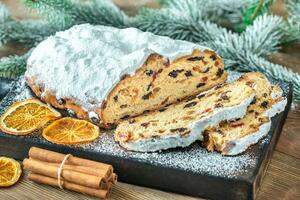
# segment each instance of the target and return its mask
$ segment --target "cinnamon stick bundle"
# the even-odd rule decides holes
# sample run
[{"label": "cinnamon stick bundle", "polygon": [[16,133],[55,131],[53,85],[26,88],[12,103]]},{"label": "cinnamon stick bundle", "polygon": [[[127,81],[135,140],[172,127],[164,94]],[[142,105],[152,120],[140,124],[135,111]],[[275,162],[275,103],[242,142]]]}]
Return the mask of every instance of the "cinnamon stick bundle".
[{"label": "cinnamon stick bundle", "polygon": [[[93,196],[100,198],[106,198],[109,193],[109,190],[101,190],[87,187],[76,184],[66,181],[62,181],[62,186],[63,184],[64,188],[70,190],[85,194]],[[58,187],[58,184],[57,179],[41,175],[30,172],[28,175],[28,179],[35,182],[49,185],[53,186]]]},{"label": "cinnamon stick bundle", "polygon": [[[62,186],[63,188],[101,198],[106,198],[111,188],[117,181],[117,175],[113,171],[113,167],[110,165],[98,162],[80,158],[73,156],[69,156],[65,161],[62,167],[61,173],[59,173],[59,170],[66,156],[66,155],[59,153],[42,149],[36,147],[32,147],[29,152],[29,159],[24,159],[23,164],[25,169],[30,171],[28,179],[39,183],[46,184],[53,186]],[[57,181],[60,177],[60,182]]]},{"label": "cinnamon stick bundle", "polygon": [[[64,180],[78,184],[84,185],[91,188],[100,189],[101,187],[102,177],[99,177],[74,171],[65,169],[62,170],[61,176]],[[24,159],[23,164],[25,169],[38,174],[43,175],[54,178],[58,179],[58,171],[59,167],[57,167],[49,165],[44,164],[44,163],[37,160],[29,159]]]},{"label": "cinnamon stick bundle", "polygon": [[[29,157],[34,159],[43,161],[51,163],[58,163],[60,164],[63,160],[65,156],[64,154],[59,153],[39,148],[36,147],[32,147],[29,151]],[[98,169],[98,170],[106,172],[105,178],[106,176],[106,178],[110,177],[113,172],[113,169],[111,165],[106,164],[93,161],[86,159],[79,158],[74,156],[70,156],[66,162],[65,164],[67,164],[77,166],[84,166]]]}]

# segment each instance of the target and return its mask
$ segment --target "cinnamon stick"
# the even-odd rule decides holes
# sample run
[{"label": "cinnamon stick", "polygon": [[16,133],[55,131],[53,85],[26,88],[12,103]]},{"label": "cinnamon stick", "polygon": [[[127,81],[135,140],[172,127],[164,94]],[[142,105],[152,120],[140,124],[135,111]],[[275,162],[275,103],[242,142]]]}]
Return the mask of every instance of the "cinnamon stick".
[{"label": "cinnamon stick", "polygon": [[[37,160],[53,163],[60,163],[64,160],[65,154],[63,154],[43,149],[35,147],[32,147],[29,152],[29,157],[33,158]],[[65,164],[90,167],[97,168],[107,172],[107,176],[105,177],[110,177],[113,172],[113,168],[111,165],[85,159],[79,158],[74,156],[70,156],[66,162]]]},{"label": "cinnamon stick", "polygon": [[[107,172],[103,171],[105,170],[100,170],[97,168],[88,167],[84,166],[70,165],[65,164],[63,167],[64,170],[70,170],[74,171],[91,175],[101,177],[107,182],[109,179],[109,177],[107,177]],[[58,167],[61,165],[58,163],[52,163],[48,162],[40,161],[47,165],[56,166],[54,167]]]},{"label": "cinnamon stick", "polygon": [[[61,174],[62,178],[69,182],[75,183],[83,186],[90,187],[97,189],[99,189],[106,186],[105,182],[103,181],[101,177],[99,177],[74,171],[70,170],[63,169]],[[24,159],[23,164],[25,169],[26,169],[32,172],[54,178],[58,179],[58,174],[57,174],[59,167],[54,166],[45,164],[44,162],[41,162],[37,160],[31,159]]]},{"label": "cinnamon stick", "polygon": [[[108,195],[110,190],[110,187],[109,190],[104,190],[91,188],[80,185],[66,181],[62,181],[62,184],[64,188],[70,190],[85,194],[100,198],[107,198]],[[28,179],[35,182],[49,185],[53,186],[58,187],[57,179],[49,177],[34,173],[30,172],[29,171],[28,178]]]},{"label": "cinnamon stick", "polygon": [[117,174],[113,173],[112,176],[113,177],[109,180],[112,184],[116,184],[117,182]]}]

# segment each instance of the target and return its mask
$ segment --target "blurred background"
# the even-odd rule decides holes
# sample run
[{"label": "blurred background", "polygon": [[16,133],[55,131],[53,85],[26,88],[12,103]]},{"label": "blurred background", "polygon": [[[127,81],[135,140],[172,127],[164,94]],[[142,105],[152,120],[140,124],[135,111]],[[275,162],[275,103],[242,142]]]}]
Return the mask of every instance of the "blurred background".
[{"label": "blurred background", "polygon": [[[292,69],[294,71],[300,73],[300,47],[299,43],[294,43],[287,46],[283,46],[280,51],[275,53],[268,56],[268,60],[275,63],[285,66]],[[132,16],[136,14],[139,8],[145,6],[145,7],[158,8],[160,7],[158,0],[113,0],[115,4],[127,13],[127,14]],[[29,19],[33,18],[34,19],[39,18],[35,11],[30,11],[22,4],[22,0],[0,0],[0,2],[4,3],[10,10],[12,12],[12,16],[16,19]],[[0,57],[9,55],[14,54],[20,55],[26,53],[27,49],[23,47],[9,44],[11,45],[0,48]],[[284,18],[288,17],[283,5],[284,0],[275,0],[275,1],[271,8],[271,12],[277,15],[283,16]]]}]

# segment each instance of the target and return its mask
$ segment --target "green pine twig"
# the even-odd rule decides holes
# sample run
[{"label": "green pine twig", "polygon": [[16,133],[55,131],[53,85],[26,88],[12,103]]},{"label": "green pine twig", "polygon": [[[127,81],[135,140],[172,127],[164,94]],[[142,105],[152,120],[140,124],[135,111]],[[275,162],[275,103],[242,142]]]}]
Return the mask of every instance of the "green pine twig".
[{"label": "green pine twig", "polygon": [[23,74],[25,74],[24,73],[26,69],[26,63],[27,55],[23,56],[13,56],[5,57],[0,59],[0,77],[13,78],[17,77]]}]

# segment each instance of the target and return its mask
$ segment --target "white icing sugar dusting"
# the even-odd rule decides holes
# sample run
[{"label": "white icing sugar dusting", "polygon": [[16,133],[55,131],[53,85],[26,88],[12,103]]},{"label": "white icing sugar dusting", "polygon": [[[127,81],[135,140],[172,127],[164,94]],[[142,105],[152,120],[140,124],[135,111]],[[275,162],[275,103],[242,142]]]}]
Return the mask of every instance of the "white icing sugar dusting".
[{"label": "white icing sugar dusting", "polygon": [[54,93],[57,98],[64,98],[68,97],[73,99],[87,111],[91,111],[98,107],[105,98],[107,94],[119,80],[122,75],[127,74],[132,75],[145,61],[151,53],[158,53],[171,61],[175,59],[192,53],[194,49],[204,50],[208,48],[184,41],[174,40],[167,37],[159,36],[133,28],[119,29],[111,27],[99,26],[93,26],[89,24],[84,24],[75,26],[63,32],[59,32],[40,43],[33,51],[27,62],[27,66],[26,77],[34,77],[37,84],[41,84],[45,89]]},{"label": "white icing sugar dusting", "polygon": [[[248,172],[253,170],[257,163],[258,158],[260,155],[257,148],[261,148],[269,143],[272,135],[271,132],[267,134],[266,138],[260,141],[257,146],[255,145],[241,155],[233,156],[222,156],[221,154],[213,152],[214,153],[207,152],[205,148],[200,147],[199,143],[195,143],[188,147],[184,148],[179,148],[160,152],[150,153],[142,153],[126,151],[114,142],[112,132],[102,132],[101,136],[95,141],[86,145],[82,145],[72,146],[72,148],[90,151],[97,153],[101,153],[126,159],[133,159],[155,165],[179,169],[204,174],[209,174],[215,176],[234,178],[237,178],[244,175]],[[26,85],[23,76],[15,84],[8,96],[5,97],[0,103],[0,115],[9,106],[14,102],[34,97],[30,90]],[[49,143],[44,139],[42,138],[40,132],[23,137],[42,144]],[[284,93],[288,91],[288,84],[284,84],[283,82],[278,82],[283,89]],[[229,72],[229,77],[237,77],[241,74],[234,72]],[[19,136],[18,139],[22,139],[23,136]]]}]

